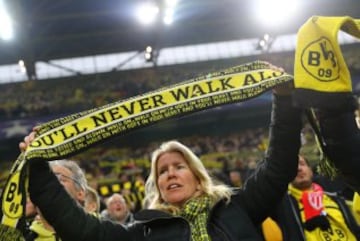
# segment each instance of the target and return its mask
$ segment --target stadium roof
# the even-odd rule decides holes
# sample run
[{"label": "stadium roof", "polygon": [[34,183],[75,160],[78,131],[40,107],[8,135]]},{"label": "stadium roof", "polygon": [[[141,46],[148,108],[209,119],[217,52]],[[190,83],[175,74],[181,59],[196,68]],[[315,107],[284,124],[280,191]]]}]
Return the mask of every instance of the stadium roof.
[{"label": "stadium roof", "polygon": [[[254,0],[179,0],[174,13],[174,21],[172,25],[165,25],[160,21],[152,25],[143,26],[136,21],[133,14],[137,5],[145,0],[63,0],[59,1],[49,0],[3,0],[13,19],[14,31],[14,40],[5,42],[0,39],[0,65],[17,63],[21,59],[29,59],[33,61],[45,61],[53,59],[92,55],[116,52],[134,51],[142,51],[148,45],[158,48],[183,45],[259,37],[260,38],[265,34],[276,35],[292,33],[296,33],[299,27],[312,15],[340,16],[347,15],[356,18],[360,18],[360,0],[330,0],[302,1],[292,16],[283,18],[280,24],[273,29],[260,24],[255,17],[255,11],[262,5],[256,5],[258,1]],[[284,16],[290,9],[286,8],[275,14],[270,8],[263,16],[269,21],[278,16]],[[155,0],[160,7],[164,5],[165,0]],[[276,2],[266,0],[264,2]],[[296,1],[287,1],[293,3]]]}]

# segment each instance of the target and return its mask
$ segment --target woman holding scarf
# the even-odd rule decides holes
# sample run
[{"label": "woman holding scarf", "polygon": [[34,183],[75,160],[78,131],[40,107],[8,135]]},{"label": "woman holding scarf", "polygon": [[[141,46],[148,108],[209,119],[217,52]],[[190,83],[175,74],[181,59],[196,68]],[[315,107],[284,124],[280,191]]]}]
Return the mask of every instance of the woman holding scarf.
[{"label": "woman holding scarf", "polygon": [[[146,202],[147,208],[135,214],[135,223],[125,226],[101,220],[86,213],[76,205],[56,179],[45,162],[35,161],[30,164],[29,185],[29,190],[31,198],[64,241],[107,241],[154,240],[188,241],[225,240],[233,241],[244,240],[261,240],[257,228],[285,194],[289,182],[297,175],[298,153],[300,146],[301,110],[292,107],[290,93],[287,87],[282,86],[275,89],[273,97],[273,105],[270,129],[269,147],[266,156],[252,176],[248,180],[242,189],[236,190],[222,184],[217,184],[213,182],[201,161],[189,148],[176,141],[167,142],[160,146],[152,155],[151,172],[146,184]],[[19,147],[24,150],[34,137],[32,132]]]}]

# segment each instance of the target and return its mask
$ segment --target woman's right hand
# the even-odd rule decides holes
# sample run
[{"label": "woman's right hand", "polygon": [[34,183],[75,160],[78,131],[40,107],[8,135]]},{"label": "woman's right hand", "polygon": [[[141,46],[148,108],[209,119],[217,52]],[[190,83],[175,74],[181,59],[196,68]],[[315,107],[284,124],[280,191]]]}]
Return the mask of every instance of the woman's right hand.
[{"label": "woman's right hand", "polygon": [[[288,82],[284,83],[283,83],[274,87],[272,92],[278,95],[291,95],[292,91],[294,90],[294,86],[293,81]],[[270,63],[267,64],[269,64],[269,68],[273,70],[281,72],[285,72],[285,70],[281,67],[276,66]]]}]

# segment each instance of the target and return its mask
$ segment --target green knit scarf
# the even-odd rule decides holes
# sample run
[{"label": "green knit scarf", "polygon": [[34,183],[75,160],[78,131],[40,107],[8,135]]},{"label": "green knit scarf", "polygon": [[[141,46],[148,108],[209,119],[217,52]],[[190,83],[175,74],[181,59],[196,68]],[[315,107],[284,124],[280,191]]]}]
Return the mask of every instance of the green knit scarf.
[{"label": "green knit scarf", "polygon": [[189,200],[181,210],[179,215],[187,220],[190,224],[192,240],[195,241],[211,241],[211,239],[207,232],[207,221],[209,214],[212,201],[210,197],[205,195]]}]

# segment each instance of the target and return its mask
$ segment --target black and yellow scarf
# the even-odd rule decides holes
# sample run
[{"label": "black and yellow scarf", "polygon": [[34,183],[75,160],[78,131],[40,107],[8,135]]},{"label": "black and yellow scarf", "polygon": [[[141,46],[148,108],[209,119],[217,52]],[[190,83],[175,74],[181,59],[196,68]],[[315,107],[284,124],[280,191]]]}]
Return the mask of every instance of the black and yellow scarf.
[{"label": "black and yellow scarf", "polygon": [[352,87],[351,76],[342,53],[338,40],[339,31],[343,31],[355,37],[360,38],[360,20],[352,18],[348,16],[313,16],[300,28],[297,34],[297,43],[295,55],[294,68],[295,88],[294,99],[297,104],[302,107],[311,108],[341,109],[351,101]]},{"label": "black and yellow scarf", "polygon": [[212,241],[207,232],[207,222],[212,203],[212,201],[210,197],[206,195],[202,195],[202,196],[195,198],[189,200],[180,211],[179,215],[187,220],[190,224],[192,240],[195,241]]}]

